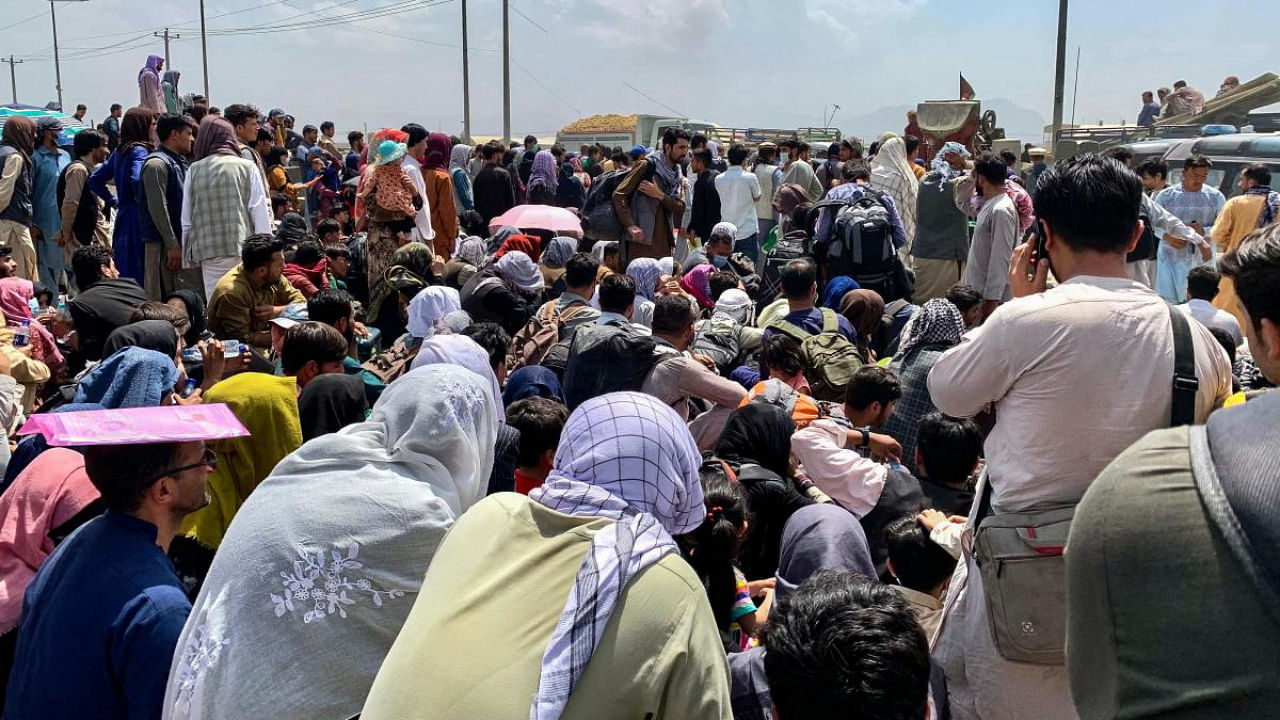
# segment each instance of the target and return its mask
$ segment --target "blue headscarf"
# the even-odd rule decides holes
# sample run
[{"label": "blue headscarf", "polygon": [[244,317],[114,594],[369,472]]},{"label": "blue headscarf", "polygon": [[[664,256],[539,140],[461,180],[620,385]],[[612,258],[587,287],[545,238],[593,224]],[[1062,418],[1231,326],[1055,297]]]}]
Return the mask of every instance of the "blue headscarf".
[{"label": "blue headscarf", "polygon": [[552,370],[542,366],[526,366],[514,372],[508,377],[502,396],[504,406],[510,406],[517,401],[531,397],[543,397],[563,402],[563,393],[558,378]]},{"label": "blue headscarf", "polygon": [[860,289],[860,285],[854,280],[847,276],[838,276],[831,279],[826,288],[822,299],[821,306],[835,310],[839,313],[841,301],[845,294],[850,291]]},{"label": "blue headscarf", "polygon": [[118,351],[101,362],[80,381],[74,399],[75,403],[99,403],[109,409],[147,407],[158,407],[165,396],[173,392],[178,378],[178,372],[173,359],[159,352],[130,345]]}]

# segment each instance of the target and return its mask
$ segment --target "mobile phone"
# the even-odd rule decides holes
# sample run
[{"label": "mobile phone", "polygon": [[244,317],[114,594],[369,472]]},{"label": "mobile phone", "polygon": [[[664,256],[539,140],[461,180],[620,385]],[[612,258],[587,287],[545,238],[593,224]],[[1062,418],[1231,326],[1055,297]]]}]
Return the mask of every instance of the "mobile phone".
[{"label": "mobile phone", "polygon": [[1029,270],[1029,276],[1034,278],[1038,262],[1042,259],[1047,259],[1047,252],[1044,246],[1045,234],[1042,220],[1036,220],[1032,227],[1028,231],[1030,236],[1029,241],[1031,245],[1030,249],[1031,253],[1028,266]]}]

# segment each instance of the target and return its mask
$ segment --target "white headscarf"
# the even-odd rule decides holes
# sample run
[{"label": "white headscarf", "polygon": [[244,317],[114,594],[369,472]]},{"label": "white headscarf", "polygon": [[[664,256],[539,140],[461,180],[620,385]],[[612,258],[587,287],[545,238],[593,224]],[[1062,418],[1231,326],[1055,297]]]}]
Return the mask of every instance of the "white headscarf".
[{"label": "white headscarf", "polygon": [[740,325],[745,327],[751,326],[754,319],[754,304],[746,292],[738,289],[730,289],[723,292],[714,307],[714,314],[723,314],[731,318]]},{"label": "white headscarf", "polygon": [[470,236],[462,240],[455,255],[472,265],[478,267],[484,262],[486,251],[486,244],[485,240],[476,236]]},{"label": "white headscarf", "polygon": [[[413,369],[436,364],[445,364],[463,367],[485,380],[496,397],[501,397],[501,390],[486,350],[468,336],[454,334],[441,334],[429,338],[422,343],[412,365]],[[505,416],[498,421],[505,422]]]},{"label": "white headscarf", "polygon": [[472,150],[471,146],[460,143],[452,146],[449,165],[450,169],[465,169],[466,162]]},{"label": "white headscarf", "polygon": [[418,338],[430,338],[436,333],[435,324],[450,313],[461,309],[460,296],[456,289],[444,286],[434,285],[422,289],[410,302],[408,308],[407,330],[411,336]]},{"label": "white headscarf", "polygon": [[672,536],[687,533],[700,526],[706,514],[698,472],[702,457],[683,420],[668,406],[651,395],[632,392],[606,394],[583,403],[568,418],[551,472],[544,485],[530,494],[531,499],[563,514],[609,518],[616,521],[594,535],[543,659],[538,689],[530,714],[531,720],[556,720],[561,715],[575,685],[586,668],[624,586],[642,570],[678,549]]},{"label": "white headscarf", "polygon": [[503,254],[496,264],[497,272],[505,279],[528,293],[535,293],[544,289],[544,280],[541,272],[525,252],[519,251],[510,251]]},{"label": "white headscarf", "polygon": [[[434,552],[457,517],[484,496],[493,463],[501,398],[494,396],[490,384],[461,367],[435,366],[411,371],[387,387],[366,421],[314,439],[283,459],[239,509],[224,538],[177,645],[164,700],[163,718],[203,720],[289,717],[346,718],[360,711],[376,674],[413,605]],[[305,662],[306,672],[284,671]]]},{"label": "white headscarf", "polygon": [[875,157],[870,182],[871,187],[889,194],[893,198],[909,242],[914,237],[916,224],[916,211],[918,180],[907,158],[904,141],[898,137],[891,137],[882,144]]}]

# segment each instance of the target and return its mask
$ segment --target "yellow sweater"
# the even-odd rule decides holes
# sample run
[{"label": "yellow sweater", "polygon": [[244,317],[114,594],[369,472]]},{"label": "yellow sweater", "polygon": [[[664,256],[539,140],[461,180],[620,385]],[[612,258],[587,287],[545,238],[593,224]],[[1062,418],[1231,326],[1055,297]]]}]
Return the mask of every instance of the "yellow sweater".
[{"label": "yellow sweater", "polygon": [[[1227,201],[1212,228],[1212,241],[1219,253],[1225,253],[1235,249],[1247,235],[1257,229],[1266,197],[1261,195],[1240,195]],[[1235,316],[1242,329],[1246,327],[1246,320],[1238,305],[1233,281],[1229,278],[1223,277],[1219,285],[1219,293],[1213,301],[1213,305],[1230,313]]]}]

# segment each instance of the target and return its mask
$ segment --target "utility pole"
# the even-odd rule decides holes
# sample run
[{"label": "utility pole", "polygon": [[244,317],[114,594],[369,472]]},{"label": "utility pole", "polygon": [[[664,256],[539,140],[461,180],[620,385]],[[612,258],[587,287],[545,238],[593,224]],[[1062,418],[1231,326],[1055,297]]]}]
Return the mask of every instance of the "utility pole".
[{"label": "utility pole", "polygon": [[164,64],[165,68],[172,70],[172,64],[170,60],[170,43],[171,39],[181,39],[180,35],[175,33],[171,34],[168,28],[165,28],[163,33],[153,32],[153,36],[159,38],[163,38],[165,47],[164,56]]},{"label": "utility pole", "polygon": [[61,110],[63,106],[63,100],[60,71],[60,63],[56,21],[55,0],[49,0],[50,6],[54,45],[55,73],[56,87],[59,109]]},{"label": "utility pole", "polygon": [[206,33],[204,0],[200,0],[201,32],[201,41],[203,72],[204,88],[204,95],[207,104],[211,104],[209,92],[209,82]]},{"label": "utility pole", "polygon": [[1052,140],[1055,146],[1054,150],[1056,158],[1056,147],[1062,127],[1064,98],[1066,45],[1067,30],[1068,0],[1060,0],[1059,6],[1054,95],[1053,114],[1053,133]]},{"label": "utility pole", "polygon": [[464,118],[463,123],[463,138],[465,143],[471,143],[471,126],[469,80],[469,50],[467,24],[467,0],[462,0],[462,53],[463,87]]},{"label": "utility pole", "polygon": [[0,62],[8,63],[10,66],[11,82],[13,103],[16,105],[18,101],[17,99],[16,86],[16,74],[15,70],[16,64],[21,64],[25,61],[16,59],[12,54],[8,59],[0,59]]},{"label": "utility pole", "polygon": [[509,16],[509,0],[503,0],[503,123],[504,145],[509,145],[511,141],[511,113],[510,90],[510,57]]}]

